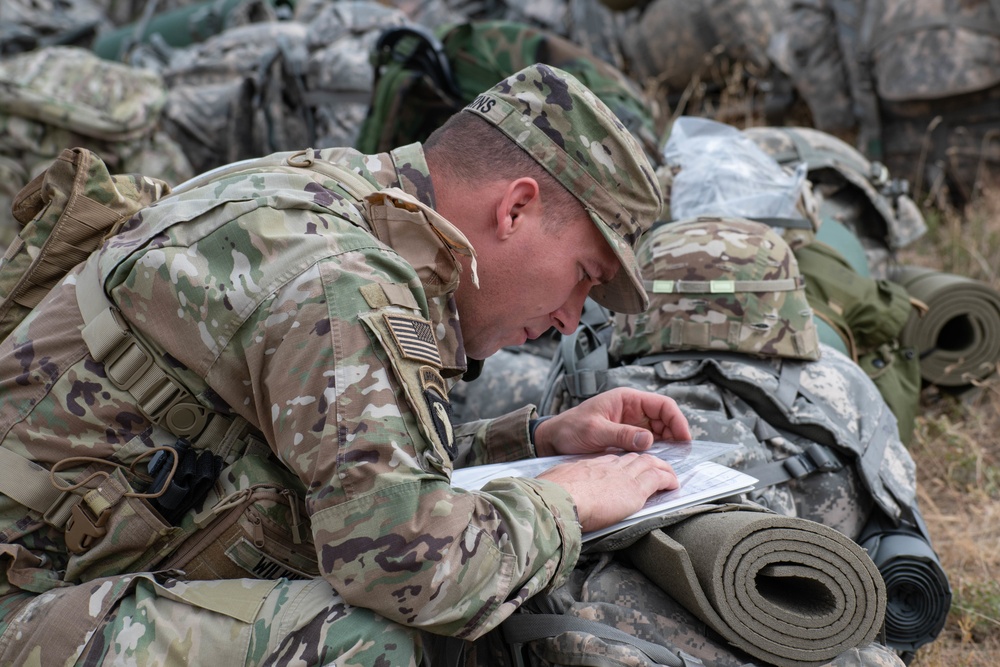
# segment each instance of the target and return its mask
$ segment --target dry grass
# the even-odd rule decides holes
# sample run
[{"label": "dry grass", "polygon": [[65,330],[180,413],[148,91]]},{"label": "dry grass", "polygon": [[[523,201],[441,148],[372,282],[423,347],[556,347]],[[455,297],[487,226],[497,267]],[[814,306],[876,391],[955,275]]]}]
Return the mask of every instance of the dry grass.
[{"label": "dry grass", "polygon": [[[922,648],[913,663],[913,667],[994,667],[1000,663],[1000,579],[1000,485],[1000,378],[993,376],[976,388],[957,396],[926,389],[922,397],[923,413],[919,419],[911,451],[917,463],[920,504],[932,535],[933,543],[952,584],[954,599],[945,628],[935,642]],[[929,234],[906,252],[903,262],[920,264],[979,279],[1000,290],[996,267],[1000,267],[1000,192],[986,192],[967,212],[928,212]]]}]

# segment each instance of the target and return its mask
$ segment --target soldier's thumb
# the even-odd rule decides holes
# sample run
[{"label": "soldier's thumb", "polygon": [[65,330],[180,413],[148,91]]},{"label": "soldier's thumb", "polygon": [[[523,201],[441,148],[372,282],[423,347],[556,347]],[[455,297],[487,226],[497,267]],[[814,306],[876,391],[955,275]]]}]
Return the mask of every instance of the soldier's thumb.
[{"label": "soldier's thumb", "polygon": [[653,435],[647,430],[637,427],[624,425],[619,428],[616,440],[616,446],[627,451],[642,451],[649,448],[654,441]]}]

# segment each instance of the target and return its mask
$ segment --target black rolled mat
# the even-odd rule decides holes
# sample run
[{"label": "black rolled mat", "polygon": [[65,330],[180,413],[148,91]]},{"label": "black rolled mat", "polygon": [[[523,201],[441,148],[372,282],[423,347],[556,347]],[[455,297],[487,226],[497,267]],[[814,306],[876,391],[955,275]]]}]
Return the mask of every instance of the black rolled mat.
[{"label": "black rolled mat", "polygon": [[867,553],[843,534],[815,522],[756,511],[727,511],[696,515],[671,526],[650,532],[628,549],[634,565],[727,641],[754,657],[781,667],[811,667],[828,662],[844,651],[871,643],[883,625],[887,598],[882,577]]},{"label": "black rolled mat", "polygon": [[934,640],[943,629],[952,600],[952,590],[946,574],[930,543],[928,532],[921,516],[917,514],[915,523],[902,523],[895,525],[876,511],[857,541],[868,552],[882,575],[887,590],[887,605],[885,621],[885,644],[899,651],[912,654],[920,647]]}]

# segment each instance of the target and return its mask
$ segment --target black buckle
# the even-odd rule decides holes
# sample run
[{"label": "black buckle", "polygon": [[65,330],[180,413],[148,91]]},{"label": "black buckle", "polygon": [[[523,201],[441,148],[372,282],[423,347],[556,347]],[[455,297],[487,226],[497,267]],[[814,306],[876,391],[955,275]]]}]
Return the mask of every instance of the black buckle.
[{"label": "black buckle", "polygon": [[828,448],[813,442],[800,454],[785,459],[782,463],[792,478],[798,479],[815,472],[831,472],[839,470],[844,466],[841,462]]}]

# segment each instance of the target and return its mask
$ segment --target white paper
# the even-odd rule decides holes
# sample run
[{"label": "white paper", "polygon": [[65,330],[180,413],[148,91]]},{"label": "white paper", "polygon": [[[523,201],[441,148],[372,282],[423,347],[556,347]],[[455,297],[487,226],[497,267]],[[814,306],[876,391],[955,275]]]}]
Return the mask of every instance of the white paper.
[{"label": "white paper", "polygon": [[[757,481],[754,477],[711,461],[739,445],[696,440],[687,442],[657,442],[645,453],[655,455],[671,464],[680,482],[679,489],[654,494],[640,510],[621,522],[604,529],[583,534],[584,541],[592,540],[653,515],[659,515],[750,490]],[[494,479],[517,477],[535,477],[558,464],[596,455],[567,455],[528,459],[505,463],[476,466],[455,470],[452,476],[452,486],[477,491]]]}]

